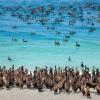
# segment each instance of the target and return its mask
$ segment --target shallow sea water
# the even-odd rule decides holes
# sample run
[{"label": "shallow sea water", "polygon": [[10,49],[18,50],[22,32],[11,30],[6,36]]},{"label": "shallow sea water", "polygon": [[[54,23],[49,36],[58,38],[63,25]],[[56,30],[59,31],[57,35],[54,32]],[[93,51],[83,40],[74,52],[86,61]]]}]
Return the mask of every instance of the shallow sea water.
[{"label": "shallow sea water", "polygon": [[[64,67],[64,66],[68,65],[69,66],[79,67],[80,68],[81,61],[85,62],[83,63],[85,64],[91,68],[93,66],[100,67],[100,24],[95,24],[96,29],[97,30],[91,33],[88,33],[87,27],[86,23],[80,24],[80,22],[77,22],[73,27],[77,33],[78,34],[73,35],[68,42],[69,43],[64,43],[62,40],[63,37],[65,33],[68,33],[68,29],[69,31],[67,20],[63,23],[62,23],[62,27],[60,27],[61,25],[56,25],[56,29],[61,31],[59,32],[63,33],[61,35],[57,37],[54,33],[53,31],[47,31],[45,27],[38,23],[34,22],[33,23],[29,25],[24,22],[22,22],[18,19],[13,17],[12,18],[9,14],[5,16],[0,16],[0,65],[5,65],[9,67],[14,64],[16,67],[24,65],[26,67],[30,69],[32,69],[36,66],[41,66],[39,67],[48,66],[55,66],[55,65]],[[61,45],[59,46],[55,46],[54,43],[55,39],[57,39],[60,41]],[[81,46],[82,47],[78,48],[75,46],[75,41],[79,41]],[[18,42],[15,42],[11,41],[12,37],[16,37],[18,40]],[[23,38],[29,41],[27,42],[29,43],[22,43],[22,40]],[[12,61],[8,61],[6,57],[10,56],[12,57]],[[31,36],[30,33],[32,32],[36,32],[36,35]],[[70,56],[72,60],[70,63],[68,60],[69,55]],[[12,25],[13,26],[16,25],[17,27],[16,29],[12,29]]]}]

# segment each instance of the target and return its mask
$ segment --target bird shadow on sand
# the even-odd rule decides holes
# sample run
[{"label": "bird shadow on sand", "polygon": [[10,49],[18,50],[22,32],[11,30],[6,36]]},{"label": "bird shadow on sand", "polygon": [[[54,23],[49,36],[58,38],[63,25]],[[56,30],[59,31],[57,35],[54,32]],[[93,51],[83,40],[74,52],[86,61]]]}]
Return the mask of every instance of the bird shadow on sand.
[{"label": "bird shadow on sand", "polygon": [[69,92],[64,91],[64,93],[68,94],[72,93],[71,89]]},{"label": "bird shadow on sand", "polygon": [[90,96],[86,98],[91,99],[93,98]]}]

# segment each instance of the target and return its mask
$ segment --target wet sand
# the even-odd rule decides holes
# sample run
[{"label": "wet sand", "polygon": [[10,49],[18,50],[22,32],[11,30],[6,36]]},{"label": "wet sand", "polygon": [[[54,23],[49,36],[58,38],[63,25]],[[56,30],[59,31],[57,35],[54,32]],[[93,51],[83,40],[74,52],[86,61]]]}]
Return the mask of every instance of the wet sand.
[{"label": "wet sand", "polygon": [[63,92],[60,94],[58,94],[54,95],[53,91],[51,91],[46,89],[45,88],[43,92],[38,92],[38,90],[20,89],[14,88],[10,90],[8,90],[4,89],[0,90],[0,100],[90,100],[88,99],[95,100],[100,100],[100,96],[94,93],[96,92],[93,90],[91,90],[91,98],[88,98],[81,95],[83,94],[79,93],[73,93],[71,92],[70,94],[64,93]]}]

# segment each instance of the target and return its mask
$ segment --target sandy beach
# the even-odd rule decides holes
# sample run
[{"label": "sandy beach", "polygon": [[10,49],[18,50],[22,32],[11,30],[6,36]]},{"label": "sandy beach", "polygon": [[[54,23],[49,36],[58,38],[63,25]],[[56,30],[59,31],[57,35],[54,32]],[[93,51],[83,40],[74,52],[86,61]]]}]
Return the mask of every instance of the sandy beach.
[{"label": "sandy beach", "polygon": [[96,100],[100,100],[100,96],[96,95],[94,90],[91,90],[91,98],[88,98],[81,95],[83,94],[79,93],[69,93],[71,94],[63,93],[63,92],[60,94],[58,94],[54,95],[53,91],[51,92],[50,90],[44,89],[44,91],[42,92],[38,92],[38,90],[35,90],[21,89],[14,88],[10,90],[2,89],[4,90],[0,90],[0,100],[29,100],[27,99],[32,100],[89,100],[87,99]]}]

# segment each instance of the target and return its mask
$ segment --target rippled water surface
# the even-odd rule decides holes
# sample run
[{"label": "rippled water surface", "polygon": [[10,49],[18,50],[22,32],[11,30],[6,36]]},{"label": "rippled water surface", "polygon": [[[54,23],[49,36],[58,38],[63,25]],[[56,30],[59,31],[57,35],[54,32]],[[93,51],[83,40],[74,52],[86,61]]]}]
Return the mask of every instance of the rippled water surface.
[{"label": "rippled water surface", "polygon": [[[94,32],[90,33],[88,32],[86,23],[83,23],[83,26],[78,20],[77,22],[73,27],[73,29],[77,32],[75,35],[71,36],[70,40],[66,43],[62,41],[64,34],[68,33],[69,29],[67,19],[62,23],[55,26],[55,28],[61,32],[62,34],[58,36],[55,35],[53,31],[47,31],[46,27],[41,25],[41,24],[34,21],[33,20],[32,24],[28,24],[25,22],[20,21],[18,18],[14,17],[12,17],[8,14],[4,16],[0,16],[0,65],[3,65],[10,66],[13,64],[17,66],[23,65],[29,68],[33,68],[33,66],[43,66],[45,65],[52,66],[56,65],[61,66],[69,65],[73,66],[77,66],[79,67],[82,60],[86,65],[90,66],[96,65],[94,66],[99,67],[100,65],[100,24],[98,24],[95,22],[94,22],[96,29]],[[55,39],[58,39],[61,44],[60,46],[55,46],[54,43]],[[79,41],[80,45],[81,45],[79,48],[75,46],[75,41]],[[12,37],[15,37],[19,40],[16,42],[12,41]],[[22,40],[23,38],[29,42],[27,43],[22,43]],[[12,59],[12,61],[8,61],[7,58],[9,55]],[[70,56],[72,60],[70,63],[68,60],[69,55]],[[37,34],[35,35],[30,35],[31,32],[35,32]],[[17,26],[16,30],[12,28],[12,26]],[[51,15],[50,18],[52,18]],[[51,23],[47,24],[50,25],[50,24]]]}]

